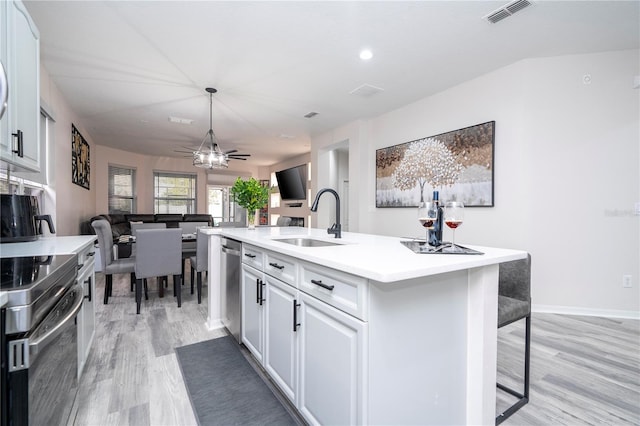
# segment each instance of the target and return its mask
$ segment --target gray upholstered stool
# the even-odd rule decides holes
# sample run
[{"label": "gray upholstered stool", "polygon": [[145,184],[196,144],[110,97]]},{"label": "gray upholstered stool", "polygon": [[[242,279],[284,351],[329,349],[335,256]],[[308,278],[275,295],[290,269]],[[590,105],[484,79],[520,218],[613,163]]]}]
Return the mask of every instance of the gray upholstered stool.
[{"label": "gray upholstered stool", "polygon": [[525,319],[525,344],[524,367],[524,379],[523,392],[521,393],[497,382],[497,388],[518,398],[516,402],[501,413],[496,416],[496,424],[499,424],[529,402],[530,353],[531,321],[531,299],[530,292],[531,270],[531,256],[527,255],[527,259],[506,262],[499,265],[499,289],[498,312],[498,329],[521,319]]}]

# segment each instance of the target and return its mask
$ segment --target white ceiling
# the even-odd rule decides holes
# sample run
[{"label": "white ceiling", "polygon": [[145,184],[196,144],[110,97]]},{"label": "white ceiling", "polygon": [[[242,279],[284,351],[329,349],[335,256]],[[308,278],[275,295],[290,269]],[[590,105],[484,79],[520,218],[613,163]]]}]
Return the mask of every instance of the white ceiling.
[{"label": "white ceiling", "polygon": [[[40,31],[42,64],[96,143],[143,154],[180,156],[172,151],[183,146],[198,146],[209,128],[209,100],[205,87],[218,88],[213,107],[213,127],[223,149],[253,154],[247,162],[260,167],[309,151],[310,137],[354,120],[375,116],[525,58],[640,48],[640,1],[531,1],[533,5],[494,25],[481,18],[508,2],[504,1],[339,2],[99,1],[24,1],[27,7]],[[367,98],[349,93],[365,83],[385,90]],[[358,58],[360,49],[370,47],[375,57],[365,62]],[[194,120],[191,125],[168,122],[169,115]],[[319,114],[311,119],[303,116],[313,111]]]}]

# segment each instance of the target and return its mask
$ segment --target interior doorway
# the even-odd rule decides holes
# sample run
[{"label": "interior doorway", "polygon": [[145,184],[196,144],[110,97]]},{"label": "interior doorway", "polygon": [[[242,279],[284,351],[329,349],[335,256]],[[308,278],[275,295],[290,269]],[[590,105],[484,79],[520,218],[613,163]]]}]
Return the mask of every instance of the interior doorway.
[{"label": "interior doorway", "polygon": [[[341,222],[343,231],[349,231],[350,200],[349,193],[350,189],[349,184],[349,140],[345,140],[324,148],[319,151],[318,161],[317,190],[328,187],[334,189],[339,195],[341,202]],[[333,205],[327,210],[323,210],[329,215],[316,215],[316,227],[324,228],[329,226],[336,221]],[[332,205],[334,204],[330,197],[323,203]]]},{"label": "interior doorway", "polygon": [[236,218],[236,207],[235,203],[232,199],[230,192],[230,187],[222,186],[207,186],[207,211],[213,218],[214,226],[218,226],[220,222],[234,222]]}]

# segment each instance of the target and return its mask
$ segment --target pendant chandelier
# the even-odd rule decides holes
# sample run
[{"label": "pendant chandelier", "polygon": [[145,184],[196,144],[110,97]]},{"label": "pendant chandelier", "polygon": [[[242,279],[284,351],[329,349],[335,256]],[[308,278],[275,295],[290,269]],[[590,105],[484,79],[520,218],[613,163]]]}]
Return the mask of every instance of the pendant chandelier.
[{"label": "pendant chandelier", "polygon": [[215,169],[228,168],[228,155],[222,151],[218,144],[212,128],[212,95],[218,91],[214,88],[206,88],[205,90],[210,94],[210,127],[198,150],[193,152],[193,165],[200,168]]}]

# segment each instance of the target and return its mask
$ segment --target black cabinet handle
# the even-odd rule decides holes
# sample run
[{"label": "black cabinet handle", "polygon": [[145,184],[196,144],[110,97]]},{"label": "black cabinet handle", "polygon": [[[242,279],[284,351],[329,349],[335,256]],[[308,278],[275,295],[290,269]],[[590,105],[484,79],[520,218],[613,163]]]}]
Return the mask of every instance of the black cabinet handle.
[{"label": "black cabinet handle", "polygon": [[267,284],[261,280],[260,281],[260,299],[259,303],[262,307],[264,301],[266,300],[264,297],[264,289],[263,287]]},{"label": "black cabinet handle", "polygon": [[84,267],[84,263],[77,265],[77,270],[79,271]]},{"label": "black cabinet handle", "polygon": [[301,306],[298,304],[296,299],[293,299],[293,331],[296,332],[298,327],[302,324],[298,323],[297,316],[297,307]]},{"label": "black cabinet handle", "polygon": [[277,269],[282,270],[284,269],[284,266],[283,265],[279,265],[276,263],[269,263],[269,265]]},{"label": "black cabinet handle", "polygon": [[94,256],[95,254],[95,252],[90,252],[86,254],[86,256],[90,257],[88,256]]},{"label": "black cabinet handle", "polygon": [[329,290],[331,291],[334,289],[334,285],[331,285],[325,284],[320,280],[316,280],[312,279],[311,282],[314,284]]},{"label": "black cabinet handle", "polygon": [[92,278],[90,277],[84,282],[87,283],[87,281],[89,285],[88,288],[88,295],[85,295],[84,298],[89,300],[87,301],[91,302],[92,300]]},{"label": "black cabinet handle", "polygon": [[246,253],[243,255],[252,259],[256,257],[256,255],[248,253]]},{"label": "black cabinet handle", "polygon": [[17,132],[16,133],[12,133],[13,136],[17,138],[17,150],[12,150],[13,153],[17,153],[19,157],[23,157],[23,133],[21,130],[17,130]]}]

